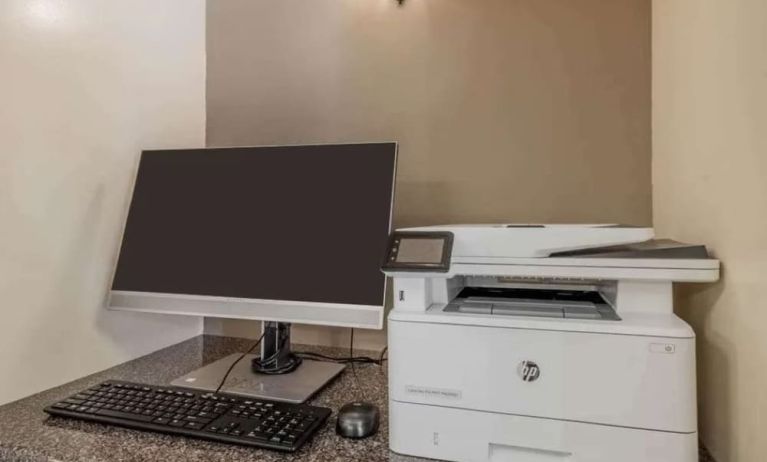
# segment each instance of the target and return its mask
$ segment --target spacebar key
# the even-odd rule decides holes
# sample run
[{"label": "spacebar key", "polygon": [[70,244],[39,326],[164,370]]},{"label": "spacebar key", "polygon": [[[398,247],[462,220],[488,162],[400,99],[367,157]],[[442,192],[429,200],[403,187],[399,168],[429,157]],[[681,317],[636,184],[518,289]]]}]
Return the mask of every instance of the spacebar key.
[{"label": "spacebar key", "polygon": [[101,410],[96,413],[97,416],[111,417],[123,419],[130,420],[145,422],[149,422],[153,420],[154,417],[135,414],[114,411],[108,410]]}]

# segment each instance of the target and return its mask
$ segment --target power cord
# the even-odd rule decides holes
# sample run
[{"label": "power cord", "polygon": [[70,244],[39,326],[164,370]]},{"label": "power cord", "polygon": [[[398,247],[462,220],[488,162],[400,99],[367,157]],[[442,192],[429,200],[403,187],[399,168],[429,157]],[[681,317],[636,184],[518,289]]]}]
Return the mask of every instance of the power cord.
[{"label": "power cord", "polygon": [[230,374],[234,368],[244,357],[252,352],[255,348],[259,346],[265,335],[265,331],[254,344],[244,353],[236,360],[233,362],[225,374],[215,392],[216,393],[220,392],[220,391],[224,385]]},{"label": "power cord", "polygon": [[257,358],[253,358],[252,367],[255,372],[266,375],[278,375],[290,372],[296,369],[301,364],[302,360],[301,356],[293,355],[290,357],[291,361],[286,362],[282,367],[276,368],[269,368],[269,366],[279,358],[281,351],[285,346],[288,337],[283,337],[280,344],[274,353],[269,357],[265,359]]},{"label": "power cord", "polygon": [[385,346],[382,351],[379,359],[378,362],[379,365],[382,366],[384,361],[385,361],[389,358],[385,358],[385,356],[388,351],[388,346]]},{"label": "power cord", "polygon": [[[356,369],[356,362],[352,361],[351,364],[352,369],[356,386],[358,392],[362,397],[362,401],[366,401],[365,396],[366,394],[363,388],[361,387],[358,375]],[[354,357],[354,328],[350,328],[350,333],[349,357]]]},{"label": "power cord", "polygon": [[[334,357],[312,352],[297,352],[296,354],[306,359],[312,359],[322,361],[345,364],[349,364],[353,362],[359,364],[375,364],[380,366],[383,364],[380,359],[363,356],[351,357]],[[383,362],[387,361],[384,357]]]},{"label": "power cord", "polygon": [[[353,356],[353,348],[350,348],[350,355],[347,357],[339,357],[329,356],[314,352],[296,352],[296,354],[306,359],[311,359],[315,360],[345,364],[357,363],[358,364],[374,364],[381,366],[389,359],[385,356],[389,348],[385,346],[378,358],[374,358],[367,356]],[[353,345],[353,332],[351,335],[351,342]]]}]

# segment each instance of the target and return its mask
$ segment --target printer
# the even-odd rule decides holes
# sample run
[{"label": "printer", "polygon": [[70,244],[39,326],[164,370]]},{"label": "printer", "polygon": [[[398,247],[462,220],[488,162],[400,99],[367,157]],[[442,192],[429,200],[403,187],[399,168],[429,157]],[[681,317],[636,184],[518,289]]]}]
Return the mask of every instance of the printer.
[{"label": "printer", "polygon": [[382,270],[393,279],[394,306],[388,317],[390,446],[395,453],[452,461],[567,462],[695,462],[698,451],[696,400],[695,335],[691,327],[673,313],[673,282],[706,283],[719,279],[719,262],[702,246],[655,239],[653,229],[613,225],[494,225],[437,226],[402,229],[392,233]]}]

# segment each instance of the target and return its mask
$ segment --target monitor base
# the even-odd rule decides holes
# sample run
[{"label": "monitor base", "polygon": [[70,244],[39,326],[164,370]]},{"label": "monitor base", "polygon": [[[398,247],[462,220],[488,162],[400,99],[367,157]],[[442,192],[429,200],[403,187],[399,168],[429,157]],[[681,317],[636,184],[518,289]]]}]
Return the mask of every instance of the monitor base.
[{"label": "monitor base", "polygon": [[[289,374],[273,375],[257,374],[252,371],[251,366],[252,360],[259,355],[246,355],[232,370],[221,391],[242,396],[294,403],[301,403],[307,400],[343,371],[346,366],[337,363],[316,361],[305,359],[297,369]],[[172,381],[170,385],[214,392],[216,390],[229,367],[242,354],[236,353],[214,362]]]}]

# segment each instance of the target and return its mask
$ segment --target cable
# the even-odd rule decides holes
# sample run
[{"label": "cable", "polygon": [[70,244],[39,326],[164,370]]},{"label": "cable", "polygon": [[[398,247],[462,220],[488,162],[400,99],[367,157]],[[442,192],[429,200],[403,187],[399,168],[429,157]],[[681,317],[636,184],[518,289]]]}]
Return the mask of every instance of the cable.
[{"label": "cable", "polygon": [[[365,397],[365,393],[360,384],[359,378],[357,374],[356,367],[356,362],[352,361],[351,364],[352,369],[356,386],[358,392],[362,397],[362,401],[366,401]],[[354,357],[354,328],[350,328],[350,336],[349,357]]]},{"label": "cable", "polygon": [[265,359],[255,358],[252,360],[262,366],[267,365],[277,359],[279,356],[283,347],[284,347],[287,337],[283,337],[279,346],[277,347],[272,355]]},{"label": "cable", "polygon": [[353,362],[360,364],[372,364],[381,365],[379,359],[364,356],[350,357],[334,357],[312,352],[296,352],[296,354],[307,359],[311,359],[344,364],[349,364]]},{"label": "cable", "polygon": [[244,353],[235,361],[231,365],[225,374],[219,385],[214,393],[218,393],[224,385],[228,377],[233,369],[246,355],[251,353],[261,342],[267,332],[263,332],[257,341]]},{"label": "cable", "polygon": [[381,366],[382,366],[384,361],[386,360],[384,357],[386,354],[388,350],[388,346],[385,346],[382,351],[380,357],[378,361],[380,367]]},{"label": "cable", "polygon": [[251,366],[254,372],[265,375],[278,375],[291,372],[301,365],[302,361],[302,358],[294,354],[290,355],[287,362],[280,367],[270,368],[270,365],[278,360],[289,337],[283,336],[280,344],[272,355],[266,359],[254,358]]},{"label": "cable", "polygon": [[356,363],[361,364],[374,364],[381,366],[389,359],[385,356],[388,350],[388,347],[384,347],[378,358],[374,358],[367,356],[334,357],[314,352],[296,352],[296,354],[306,359],[311,359],[329,362],[344,364]]}]

